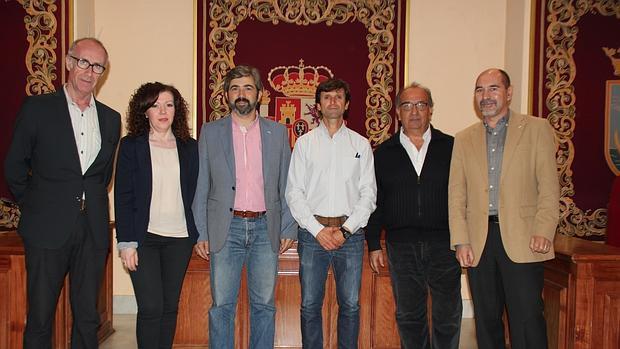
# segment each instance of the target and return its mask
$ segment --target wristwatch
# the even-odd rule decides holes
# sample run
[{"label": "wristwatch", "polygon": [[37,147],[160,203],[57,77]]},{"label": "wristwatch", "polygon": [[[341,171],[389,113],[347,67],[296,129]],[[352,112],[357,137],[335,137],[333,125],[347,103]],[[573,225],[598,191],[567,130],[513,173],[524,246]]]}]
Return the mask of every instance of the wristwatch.
[{"label": "wristwatch", "polygon": [[345,240],[346,240],[352,236],[352,233],[351,233],[345,229],[345,228],[341,226],[340,229],[340,230],[342,233]]}]

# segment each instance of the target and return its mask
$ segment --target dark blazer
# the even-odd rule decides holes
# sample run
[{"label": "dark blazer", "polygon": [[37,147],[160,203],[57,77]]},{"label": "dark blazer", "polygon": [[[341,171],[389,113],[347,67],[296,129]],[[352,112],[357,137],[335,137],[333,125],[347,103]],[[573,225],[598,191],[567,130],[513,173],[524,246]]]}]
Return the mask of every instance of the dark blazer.
[{"label": "dark blazer", "polygon": [[18,232],[28,245],[45,248],[59,248],[65,243],[72,232],[79,216],[82,194],[85,193],[88,223],[93,234],[95,244],[99,247],[108,247],[109,204],[107,188],[110,182],[113,166],[113,158],[120,134],[120,114],[96,100],[96,105],[101,136],[101,148],[96,158],[83,176],[64,89],[53,93],[29,97],[25,99],[17,118],[12,141],[5,162],[5,176],[10,189],[18,202],[21,212]]},{"label": "dark blazer", "polygon": [[[150,148],[147,134],[136,137],[127,136],[122,138],[116,166],[115,183],[115,209],[117,241],[122,242],[142,241],[147,232],[150,215],[150,206],[152,194],[152,169]],[[198,149],[196,140],[192,139],[184,142],[177,139],[177,149],[179,158],[181,191],[189,237],[196,241],[198,236],[191,207],[195,193],[198,174]]]}]

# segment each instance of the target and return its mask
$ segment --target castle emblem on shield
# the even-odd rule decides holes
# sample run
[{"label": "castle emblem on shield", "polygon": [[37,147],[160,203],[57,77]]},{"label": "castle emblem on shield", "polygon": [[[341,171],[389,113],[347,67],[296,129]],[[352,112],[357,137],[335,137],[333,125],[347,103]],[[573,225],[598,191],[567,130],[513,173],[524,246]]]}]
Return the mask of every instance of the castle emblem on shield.
[{"label": "castle emblem on shield", "polygon": [[321,82],[333,77],[331,70],[323,66],[305,66],[303,59],[300,59],[298,66],[279,66],[272,69],[268,74],[267,78],[271,87],[277,92],[282,93],[284,97],[276,96],[275,101],[275,113],[274,117],[275,121],[286,125],[289,133],[289,139],[292,147],[297,139],[301,136],[319,125],[320,119],[318,111],[316,107],[314,98],[316,89]]}]

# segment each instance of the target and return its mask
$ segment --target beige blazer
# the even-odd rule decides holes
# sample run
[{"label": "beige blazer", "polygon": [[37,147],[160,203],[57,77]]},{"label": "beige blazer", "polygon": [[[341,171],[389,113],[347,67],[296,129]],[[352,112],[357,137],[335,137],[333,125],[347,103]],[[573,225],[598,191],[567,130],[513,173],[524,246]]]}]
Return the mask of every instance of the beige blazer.
[{"label": "beige blazer", "polygon": [[[553,241],[559,217],[559,197],[560,193],[555,154],[556,150],[553,130],[546,119],[523,115],[510,111],[510,115],[504,149],[500,180],[498,213],[503,244],[509,258],[516,263],[542,261],[554,258],[553,248],[546,254],[532,252],[529,247],[530,239],[533,235],[543,236]],[[459,244],[470,244],[474,254],[474,267],[478,264],[481,254],[484,249],[487,235],[489,210],[487,156],[485,129],[483,123],[479,122],[458,133],[455,137],[449,180],[449,219],[452,249]]]}]

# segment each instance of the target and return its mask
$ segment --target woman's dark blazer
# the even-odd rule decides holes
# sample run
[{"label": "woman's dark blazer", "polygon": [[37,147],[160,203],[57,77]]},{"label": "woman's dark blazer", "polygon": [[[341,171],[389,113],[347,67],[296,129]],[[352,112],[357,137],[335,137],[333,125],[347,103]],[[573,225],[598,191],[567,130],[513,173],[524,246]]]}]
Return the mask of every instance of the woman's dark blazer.
[{"label": "woman's dark blazer", "polygon": [[[141,243],[147,232],[150,215],[150,206],[152,194],[152,170],[150,148],[147,134],[135,137],[131,136],[124,136],[121,140],[116,166],[114,200],[117,240],[119,242],[128,242],[135,241]],[[177,139],[177,146],[180,170],[180,177],[181,191],[189,237],[196,242],[198,236],[191,208],[195,193],[198,173],[198,149],[196,140],[190,139],[184,142]]]}]

